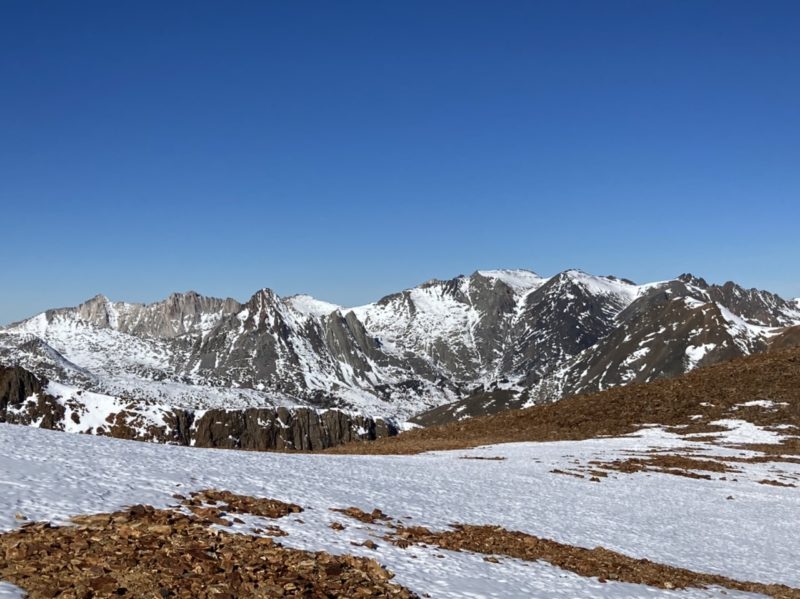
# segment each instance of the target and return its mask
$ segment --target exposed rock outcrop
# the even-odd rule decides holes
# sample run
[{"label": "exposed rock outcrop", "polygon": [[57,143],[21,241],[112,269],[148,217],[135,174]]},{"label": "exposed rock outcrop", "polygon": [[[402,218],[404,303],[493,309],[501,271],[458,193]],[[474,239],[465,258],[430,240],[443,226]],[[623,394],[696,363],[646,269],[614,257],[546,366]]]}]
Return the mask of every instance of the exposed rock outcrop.
[{"label": "exposed rock outcrop", "polygon": [[64,417],[64,408],[52,397],[44,393],[45,382],[21,367],[6,367],[0,366],[0,422],[27,425],[37,425],[43,428],[58,428],[58,424]]},{"label": "exposed rock outcrop", "polygon": [[20,367],[6,367],[0,366],[0,414],[2,414],[9,404],[13,406],[20,405],[29,397],[34,394],[42,391],[42,381],[31,373]]},{"label": "exposed rock outcrop", "polygon": [[353,441],[364,440],[373,440],[379,437],[395,435],[397,431],[393,426],[382,420],[375,420],[361,416],[354,416],[335,410],[320,412],[305,408],[291,410],[286,408],[252,409],[234,411],[218,410],[209,410],[194,424],[193,445],[200,447],[214,447],[256,450],[281,449],[318,450]]},{"label": "exposed rock outcrop", "polygon": [[198,412],[161,405],[151,401],[136,401],[85,393],[77,389],[68,395],[55,397],[47,392],[47,381],[19,367],[10,368],[0,367],[0,422],[105,436],[124,439],[170,444],[255,450],[318,450],[353,441],[366,440],[397,434],[397,429],[388,422],[335,410],[318,411],[307,408],[255,408],[239,410],[212,410]]}]

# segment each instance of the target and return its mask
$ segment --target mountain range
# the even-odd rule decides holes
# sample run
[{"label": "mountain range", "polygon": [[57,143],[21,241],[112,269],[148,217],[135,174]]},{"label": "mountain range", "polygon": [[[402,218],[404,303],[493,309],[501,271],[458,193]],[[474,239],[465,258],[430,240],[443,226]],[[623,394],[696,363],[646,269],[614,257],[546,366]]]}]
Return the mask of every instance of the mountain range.
[{"label": "mountain range", "polygon": [[796,343],[800,321],[800,300],[785,300],[771,292],[744,288],[731,281],[719,286],[688,274],[663,282],[636,284],[626,279],[568,270],[547,278],[527,270],[479,270],[468,276],[429,281],[363,306],[348,309],[304,295],[281,297],[269,289],[260,289],[245,303],[186,292],[149,304],[113,302],[100,294],[74,308],[53,309],[0,329],[0,364],[21,367],[60,386],[112,397],[192,410],[280,407],[337,409],[400,423],[429,424],[557,400],[561,397],[682,374],[700,366],[766,350],[772,344]]}]

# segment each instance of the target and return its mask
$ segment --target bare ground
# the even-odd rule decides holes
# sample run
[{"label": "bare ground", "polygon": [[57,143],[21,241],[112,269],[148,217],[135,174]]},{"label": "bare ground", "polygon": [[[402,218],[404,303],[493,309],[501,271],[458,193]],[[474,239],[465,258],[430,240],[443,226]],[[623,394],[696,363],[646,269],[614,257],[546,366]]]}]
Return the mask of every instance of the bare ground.
[{"label": "bare ground", "polygon": [[[394,576],[374,560],[346,555],[335,556],[327,553],[296,550],[283,547],[271,538],[229,533],[211,527],[224,512],[218,512],[209,518],[174,509],[162,510],[140,505],[122,511],[74,518],[74,525],[54,527],[46,523],[28,524],[19,529],[0,535],[0,577],[26,590],[32,599],[58,596],[67,599],[85,599],[99,597],[214,599],[297,597],[311,598],[352,597],[412,598],[414,593],[389,581]],[[217,491],[205,491],[193,499],[226,501],[226,509],[236,505],[246,507],[248,512],[268,517],[296,513],[298,506],[267,499],[245,497]],[[187,500],[188,507],[215,510],[198,504]]]}]

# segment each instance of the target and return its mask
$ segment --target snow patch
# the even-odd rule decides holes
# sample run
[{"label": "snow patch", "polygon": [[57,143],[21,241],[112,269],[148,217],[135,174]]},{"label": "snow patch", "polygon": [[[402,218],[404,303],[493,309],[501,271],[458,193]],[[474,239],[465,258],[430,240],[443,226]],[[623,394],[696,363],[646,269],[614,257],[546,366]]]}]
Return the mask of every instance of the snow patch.
[{"label": "snow patch", "polygon": [[737,419],[723,419],[714,421],[709,424],[726,427],[729,430],[719,433],[711,433],[719,436],[720,440],[726,443],[733,444],[776,444],[781,442],[785,438],[781,435],[764,429],[756,425],[746,421]]},{"label": "snow patch", "polygon": [[295,295],[285,299],[285,302],[297,311],[305,315],[319,318],[330,315],[331,313],[341,309],[341,306],[320,300],[308,295]]},{"label": "snow patch", "polygon": [[8,582],[0,581],[0,599],[23,599],[27,597],[27,593],[18,587],[15,586]]},{"label": "snow patch", "polygon": [[697,365],[705,356],[708,353],[716,348],[716,343],[707,343],[699,346],[691,345],[686,348],[685,353],[687,360],[687,369],[689,370],[694,369]]},{"label": "snow patch", "polygon": [[542,286],[548,279],[542,277],[532,271],[521,269],[499,269],[495,270],[478,270],[476,273],[483,277],[502,281],[516,292],[525,292]]},{"label": "snow patch", "polygon": [[[768,400],[753,400],[737,405],[737,408],[742,407],[754,407],[771,408],[775,408],[776,406],[775,402]],[[784,401],[777,405],[788,405]]]}]

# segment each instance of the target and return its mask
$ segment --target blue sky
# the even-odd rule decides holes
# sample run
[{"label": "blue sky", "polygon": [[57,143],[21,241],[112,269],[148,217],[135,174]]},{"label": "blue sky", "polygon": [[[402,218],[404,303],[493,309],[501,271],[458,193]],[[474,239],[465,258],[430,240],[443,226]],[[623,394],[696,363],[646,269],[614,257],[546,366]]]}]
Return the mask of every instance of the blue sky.
[{"label": "blue sky", "polygon": [[688,270],[716,282],[731,280],[800,297],[800,3],[679,0],[664,2],[197,2],[33,2],[8,0],[0,4],[0,221],[3,274],[0,323],[18,319],[49,307],[75,304],[101,291],[113,299],[151,301],[183,289],[243,299],[265,285],[282,294],[303,292],[346,305],[363,303],[430,278],[447,278],[480,268],[525,267],[547,275],[572,267],[644,281],[670,278]]}]

